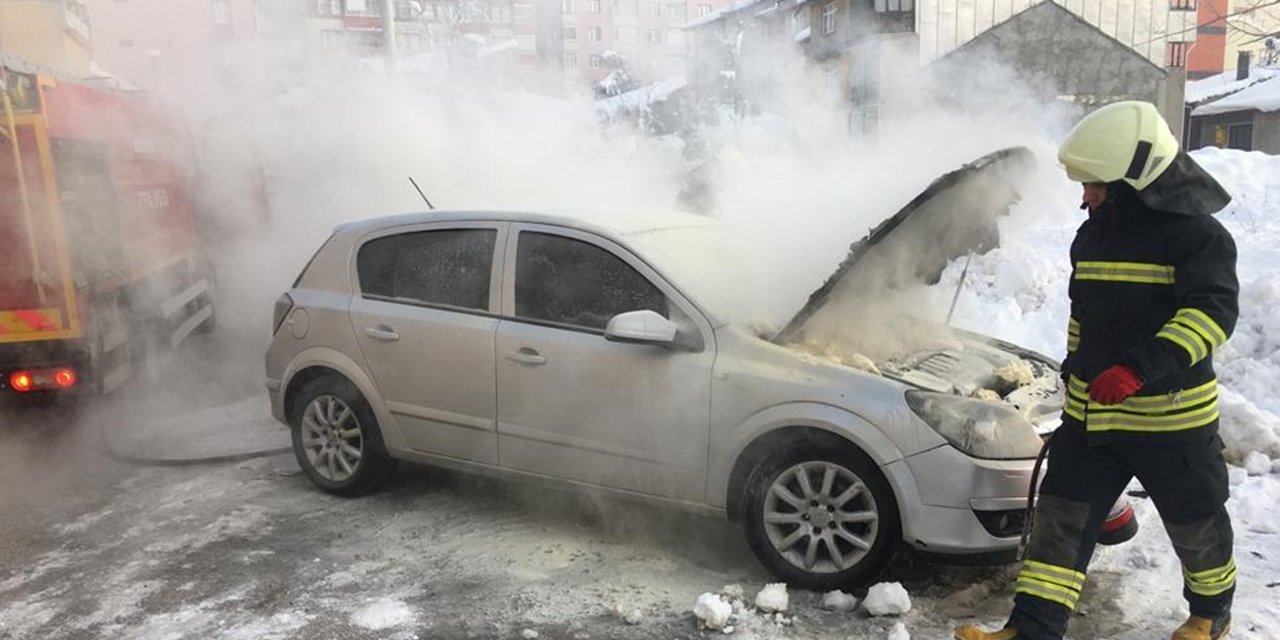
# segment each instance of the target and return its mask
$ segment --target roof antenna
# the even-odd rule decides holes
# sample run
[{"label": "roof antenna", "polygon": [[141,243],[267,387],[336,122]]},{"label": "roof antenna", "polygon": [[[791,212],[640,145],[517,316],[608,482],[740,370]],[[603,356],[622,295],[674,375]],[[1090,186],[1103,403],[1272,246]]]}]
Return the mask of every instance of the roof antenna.
[{"label": "roof antenna", "polygon": [[436,209],[419,186],[412,176],[409,176],[409,180],[418,193],[422,198],[430,210]]},{"label": "roof antenna", "polygon": [[949,326],[951,322],[959,297],[965,283],[970,265],[973,255],[972,251],[966,256],[966,260],[951,302],[946,318],[945,324]]}]

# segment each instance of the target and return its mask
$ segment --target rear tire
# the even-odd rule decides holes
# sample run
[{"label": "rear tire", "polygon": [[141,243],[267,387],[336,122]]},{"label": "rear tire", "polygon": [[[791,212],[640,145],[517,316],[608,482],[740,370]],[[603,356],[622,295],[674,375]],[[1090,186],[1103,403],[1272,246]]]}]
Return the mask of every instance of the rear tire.
[{"label": "rear tire", "polygon": [[387,454],[376,418],[367,402],[355,387],[348,381],[331,377],[323,377],[308,382],[300,392],[291,430],[294,454],[304,473],[319,488],[331,494],[348,497],[365,495],[376,491],[390,478],[396,467],[396,461]]},{"label": "rear tire", "polygon": [[804,442],[779,451],[761,461],[747,479],[743,525],[747,541],[760,562],[780,579],[792,586],[816,591],[867,586],[885,570],[901,543],[901,528],[898,509],[891,488],[870,458],[850,445],[836,448]]}]

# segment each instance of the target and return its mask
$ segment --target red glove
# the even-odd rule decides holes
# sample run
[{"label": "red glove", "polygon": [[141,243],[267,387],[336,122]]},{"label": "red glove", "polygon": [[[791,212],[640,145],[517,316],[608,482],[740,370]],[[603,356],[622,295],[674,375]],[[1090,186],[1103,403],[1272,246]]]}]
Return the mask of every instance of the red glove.
[{"label": "red glove", "polygon": [[1092,401],[1104,405],[1115,405],[1135,394],[1144,384],[1131,369],[1122,365],[1114,365],[1097,376],[1089,385],[1089,396]]}]

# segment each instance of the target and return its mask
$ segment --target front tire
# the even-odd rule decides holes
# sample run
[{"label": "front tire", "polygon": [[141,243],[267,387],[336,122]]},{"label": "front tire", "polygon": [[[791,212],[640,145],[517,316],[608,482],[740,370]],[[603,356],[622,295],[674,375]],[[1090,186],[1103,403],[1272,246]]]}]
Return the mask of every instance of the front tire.
[{"label": "front tire", "polygon": [[897,549],[901,540],[899,512],[890,487],[871,459],[848,444],[842,450],[808,444],[790,447],[765,458],[747,479],[744,526],[747,541],[758,559],[775,575],[792,586],[824,592],[838,587],[864,587],[881,574]]},{"label": "front tire", "polygon": [[326,377],[310,381],[300,393],[292,431],[292,442],[295,456],[302,470],[315,485],[329,493],[346,497],[365,495],[376,491],[394,472],[396,461],[387,454],[375,416],[365,399],[349,382]]}]

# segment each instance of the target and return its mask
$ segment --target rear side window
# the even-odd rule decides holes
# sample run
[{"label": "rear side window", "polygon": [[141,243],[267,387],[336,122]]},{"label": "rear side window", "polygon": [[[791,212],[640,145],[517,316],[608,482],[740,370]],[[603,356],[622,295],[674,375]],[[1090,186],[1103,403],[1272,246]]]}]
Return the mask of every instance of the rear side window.
[{"label": "rear side window", "polygon": [[492,263],[497,232],[493,229],[457,229],[406,233],[376,239],[363,244],[357,256],[357,271],[361,290],[364,297],[414,304],[437,305],[483,311],[488,311]]},{"label": "rear side window", "polygon": [[518,244],[515,291],[517,316],[526,319],[598,330],[604,330],[612,317],[621,313],[639,310],[653,310],[668,318],[667,299],[661,291],[641,274],[617,256],[593,244],[561,236],[532,232],[520,232]]}]

